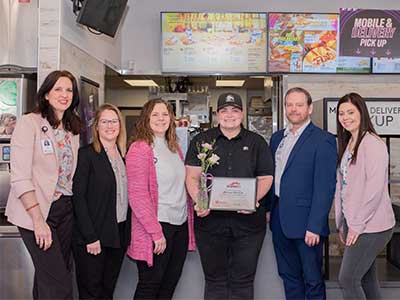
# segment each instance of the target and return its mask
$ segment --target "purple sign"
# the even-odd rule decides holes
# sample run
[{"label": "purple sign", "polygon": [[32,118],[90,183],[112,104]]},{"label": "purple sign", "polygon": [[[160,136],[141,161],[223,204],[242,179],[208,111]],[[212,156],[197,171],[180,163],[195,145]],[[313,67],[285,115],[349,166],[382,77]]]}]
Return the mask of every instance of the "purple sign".
[{"label": "purple sign", "polygon": [[340,9],[340,43],[339,52],[341,56],[377,57],[400,57],[400,37],[397,31],[400,29],[400,10],[382,10],[348,9]]}]

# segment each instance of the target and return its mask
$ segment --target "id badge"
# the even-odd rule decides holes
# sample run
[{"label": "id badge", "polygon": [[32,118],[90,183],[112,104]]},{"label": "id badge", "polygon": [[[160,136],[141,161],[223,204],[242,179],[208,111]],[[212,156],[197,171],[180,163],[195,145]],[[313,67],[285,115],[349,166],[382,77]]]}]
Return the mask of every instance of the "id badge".
[{"label": "id badge", "polygon": [[46,154],[50,154],[54,153],[54,152],[51,140],[49,139],[43,139],[42,141],[41,139],[41,144],[43,153]]}]

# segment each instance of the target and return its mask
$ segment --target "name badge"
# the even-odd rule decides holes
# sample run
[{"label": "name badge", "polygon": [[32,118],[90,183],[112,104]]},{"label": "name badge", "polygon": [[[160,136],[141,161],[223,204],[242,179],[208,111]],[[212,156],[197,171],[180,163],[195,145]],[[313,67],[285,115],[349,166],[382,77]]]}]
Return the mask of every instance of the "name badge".
[{"label": "name badge", "polygon": [[43,153],[45,154],[49,154],[54,153],[54,152],[51,140],[49,139],[43,139],[42,141],[41,139],[41,144]]}]

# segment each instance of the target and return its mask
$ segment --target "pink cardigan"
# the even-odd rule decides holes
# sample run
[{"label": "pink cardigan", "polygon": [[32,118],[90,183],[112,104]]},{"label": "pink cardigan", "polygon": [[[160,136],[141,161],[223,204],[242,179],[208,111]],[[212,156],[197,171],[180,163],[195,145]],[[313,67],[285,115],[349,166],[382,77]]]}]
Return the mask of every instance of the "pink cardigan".
[{"label": "pink cardigan", "polygon": [[[158,221],[157,215],[158,209],[158,189],[155,165],[154,162],[154,155],[152,147],[143,141],[137,141],[132,144],[126,156],[126,161],[128,184],[128,192],[129,202],[132,209],[131,243],[128,249],[127,253],[132,259],[146,261],[150,267],[153,265],[153,241],[157,240],[163,237],[162,227]],[[187,206],[187,210],[189,234],[189,241],[188,250],[195,250],[195,243],[193,221],[194,216],[192,201],[188,195]],[[179,154],[183,161],[183,155],[179,148]]]},{"label": "pink cardigan", "polygon": [[381,232],[392,228],[395,224],[395,219],[391,201],[388,190],[388,164],[389,162],[387,149],[385,143],[377,137],[371,134],[367,133],[361,141],[358,151],[357,159],[355,164],[350,164],[348,168],[347,183],[344,204],[345,202],[345,215],[343,215],[341,197],[342,177],[338,171],[335,198],[335,208],[336,224],[339,229],[343,226],[344,217],[349,227],[353,230],[360,234],[365,233]]},{"label": "pink cardigan", "polygon": [[[31,218],[25,209],[20,198],[26,192],[33,191],[38,202],[44,219],[47,219],[57,182],[59,164],[56,149],[54,148],[57,143],[49,122],[39,114],[31,113],[21,117],[18,121],[11,139],[11,187],[5,213],[9,222],[13,224],[29,230],[33,230],[33,223]],[[77,155],[79,144],[79,135],[72,135],[71,143],[73,156],[72,176],[75,170],[77,161]],[[42,143],[45,139],[50,139],[53,146],[53,152],[47,154],[43,152]],[[43,128],[49,129],[45,132]]]}]

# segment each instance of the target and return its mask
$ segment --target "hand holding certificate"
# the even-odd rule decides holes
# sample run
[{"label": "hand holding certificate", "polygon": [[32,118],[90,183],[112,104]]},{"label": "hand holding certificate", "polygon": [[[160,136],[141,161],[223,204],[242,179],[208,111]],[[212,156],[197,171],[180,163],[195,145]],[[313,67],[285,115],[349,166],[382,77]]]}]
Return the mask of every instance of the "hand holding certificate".
[{"label": "hand holding certificate", "polygon": [[257,178],[242,178],[214,177],[212,184],[210,197],[209,208],[212,210],[239,211],[256,211]]}]

